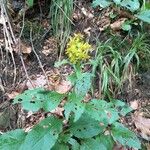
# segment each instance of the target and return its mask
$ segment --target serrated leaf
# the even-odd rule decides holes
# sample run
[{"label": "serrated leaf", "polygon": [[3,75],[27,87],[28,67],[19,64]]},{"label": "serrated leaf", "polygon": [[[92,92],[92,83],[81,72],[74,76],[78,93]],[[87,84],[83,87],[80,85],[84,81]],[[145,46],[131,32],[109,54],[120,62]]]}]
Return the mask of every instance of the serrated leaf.
[{"label": "serrated leaf", "polygon": [[33,6],[34,0],[26,0],[27,5],[30,7],[32,7]]},{"label": "serrated leaf", "polygon": [[94,0],[92,4],[94,8],[95,7],[100,6],[100,7],[105,8],[111,5],[111,4],[110,0]]},{"label": "serrated leaf", "polygon": [[71,124],[70,125],[70,131],[75,137],[80,138],[90,138],[97,135],[102,132],[103,132],[104,128],[105,128],[104,126],[100,126],[99,122],[95,120],[90,117],[89,116],[89,115],[84,113],[79,120]]},{"label": "serrated leaf", "polygon": [[91,86],[91,78],[92,74],[88,73],[84,73],[79,77],[81,78],[77,79],[77,81],[75,85],[75,92],[79,95],[85,96],[89,90]]},{"label": "serrated leaf", "polygon": [[96,139],[90,138],[91,139],[87,139],[82,141],[81,142],[80,150],[107,150],[107,148],[101,143],[100,142],[100,141]]},{"label": "serrated leaf", "polygon": [[38,89],[28,90],[21,94],[17,96],[14,100],[14,104],[19,103],[21,103],[23,107],[23,109],[34,111],[37,111],[42,108],[46,111],[50,111],[56,108],[64,97],[64,95],[53,91],[45,91],[45,89],[37,88]]},{"label": "serrated leaf", "polygon": [[141,12],[137,15],[135,15],[136,17],[145,22],[150,23],[150,10],[145,10]]},{"label": "serrated leaf", "polygon": [[31,130],[26,137],[22,150],[31,150],[29,149],[36,150],[50,150],[54,145],[57,140],[59,133],[62,132],[62,120],[59,119],[55,117],[52,116],[47,118],[42,121]]},{"label": "serrated leaf", "polygon": [[128,146],[134,148],[139,149],[141,148],[141,144],[139,140],[134,133],[127,128],[125,127],[121,124],[116,122],[117,123],[113,124],[112,130],[110,131],[112,131],[112,135],[115,141],[117,141],[124,146]]},{"label": "serrated leaf", "polygon": [[10,150],[14,149],[15,150],[19,150],[21,148],[26,136],[26,134],[23,130],[19,129],[16,129],[16,130],[8,132],[0,136],[0,150]]},{"label": "serrated leaf", "polygon": [[124,0],[119,4],[122,6],[127,8],[128,9],[133,12],[139,9],[140,7],[140,5],[139,0]]},{"label": "serrated leaf", "polygon": [[75,93],[70,93],[70,95],[68,97],[68,101],[65,106],[64,109],[65,109],[65,113],[64,111],[66,119],[68,120],[69,117],[71,112],[75,113],[74,114],[74,121],[77,121],[81,116],[84,111],[85,107],[85,104],[82,102],[83,98],[79,95],[78,95]]}]

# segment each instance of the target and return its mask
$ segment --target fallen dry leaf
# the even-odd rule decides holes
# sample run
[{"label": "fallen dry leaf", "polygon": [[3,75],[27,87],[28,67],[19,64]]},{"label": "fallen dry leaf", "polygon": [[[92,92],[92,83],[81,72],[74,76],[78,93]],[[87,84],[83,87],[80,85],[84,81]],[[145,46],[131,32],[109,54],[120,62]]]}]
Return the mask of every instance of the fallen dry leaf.
[{"label": "fallen dry leaf", "polygon": [[18,95],[21,93],[14,91],[13,92],[9,94],[9,92],[7,95],[9,99],[13,99]]},{"label": "fallen dry leaf", "polygon": [[55,114],[62,117],[63,115],[64,108],[57,107],[57,108],[51,111],[51,113]]},{"label": "fallen dry leaf", "polygon": [[19,51],[22,52],[24,54],[30,54],[32,50],[31,46],[30,46],[26,43],[20,40],[19,39],[15,48],[14,46],[14,50],[17,54]]},{"label": "fallen dry leaf", "polygon": [[56,92],[61,93],[59,94],[64,94],[68,92],[72,87],[71,82],[69,81],[62,80],[62,82],[61,80],[59,84],[56,84],[55,88]]},{"label": "fallen dry leaf", "polygon": [[135,101],[130,102],[130,106],[133,110],[137,110],[139,108],[139,104],[138,100],[133,100]]},{"label": "fallen dry leaf", "polygon": [[29,79],[26,84],[26,85],[28,89],[31,89],[39,87],[44,87],[45,86],[47,82],[46,83],[46,79],[44,75],[38,75],[36,76],[32,78],[31,77],[31,82]]},{"label": "fallen dry leaf", "polygon": [[133,120],[136,127],[140,132],[140,134],[144,139],[149,141],[150,139],[150,119],[143,117],[143,113],[141,112],[135,112],[134,117],[133,115]]},{"label": "fallen dry leaf", "polygon": [[116,31],[121,29],[122,25],[127,19],[128,18],[120,18],[120,19],[116,21],[110,25],[111,29]]}]

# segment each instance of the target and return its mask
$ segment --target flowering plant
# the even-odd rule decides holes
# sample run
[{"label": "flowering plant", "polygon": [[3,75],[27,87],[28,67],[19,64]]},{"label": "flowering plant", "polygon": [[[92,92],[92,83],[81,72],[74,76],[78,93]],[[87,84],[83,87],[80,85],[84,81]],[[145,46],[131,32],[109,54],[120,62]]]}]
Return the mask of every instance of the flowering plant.
[{"label": "flowering plant", "polygon": [[89,57],[89,52],[91,49],[91,45],[87,42],[84,41],[84,36],[82,34],[78,33],[79,34],[74,34],[74,36],[70,38],[69,43],[68,41],[66,53],[68,56],[71,63],[76,64],[87,59],[89,59],[90,55]]}]

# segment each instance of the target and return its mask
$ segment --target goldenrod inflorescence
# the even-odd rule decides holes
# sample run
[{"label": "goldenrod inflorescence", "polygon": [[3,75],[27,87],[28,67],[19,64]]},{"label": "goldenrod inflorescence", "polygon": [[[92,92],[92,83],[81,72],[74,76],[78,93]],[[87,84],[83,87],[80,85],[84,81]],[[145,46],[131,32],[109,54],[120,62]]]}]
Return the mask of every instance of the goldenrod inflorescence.
[{"label": "goldenrod inflorescence", "polygon": [[90,55],[89,57],[89,52],[91,49],[91,45],[88,43],[84,41],[84,36],[82,34],[78,33],[79,34],[74,34],[74,36],[70,38],[69,43],[68,41],[66,53],[67,54],[69,58],[71,63],[75,64],[79,62],[83,61],[87,59],[89,59]]}]

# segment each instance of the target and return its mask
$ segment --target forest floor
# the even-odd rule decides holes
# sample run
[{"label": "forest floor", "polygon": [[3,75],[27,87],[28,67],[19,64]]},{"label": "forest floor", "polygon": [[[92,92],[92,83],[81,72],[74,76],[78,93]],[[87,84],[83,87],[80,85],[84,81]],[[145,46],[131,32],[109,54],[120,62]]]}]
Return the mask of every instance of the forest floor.
[{"label": "forest floor", "polygon": [[[13,55],[15,62],[15,67],[13,63],[11,54],[5,50],[3,33],[2,26],[0,26],[0,42],[1,46],[0,59],[0,132],[5,132],[12,129],[21,128],[31,128],[35,124],[41,120],[46,114],[41,111],[35,114],[24,112],[20,106],[12,104],[14,97],[19,94],[28,89],[31,89],[37,87],[47,87],[47,80],[50,85],[50,89],[54,89],[61,90],[67,88],[68,84],[66,80],[66,76],[72,73],[72,68],[67,65],[57,68],[54,67],[54,63],[58,60],[58,49],[59,47],[58,42],[54,36],[52,36],[50,19],[47,16],[47,11],[43,12],[42,17],[40,12],[36,13],[39,8],[35,8],[29,9],[26,14],[25,19],[25,25],[20,44],[22,50],[21,54],[17,48],[18,47],[14,48]],[[120,121],[127,126],[136,133],[144,143],[148,150],[150,149],[150,145],[148,141],[150,141],[150,70],[146,69],[148,70],[143,71],[139,71],[132,79],[132,85],[129,89],[128,82],[123,85],[123,91],[117,95],[116,95],[115,99],[120,99],[128,103],[133,109],[132,113],[126,117],[121,119]],[[95,37],[101,41],[106,41],[109,37],[109,35],[105,29],[110,26],[113,33],[123,38],[124,34],[121,30],[118,24],[122,21],[116,19],[116,24],[112,23],[108,17],[112,10],[110,9],[102,10],[90,8],[88,3],[77,3],[78,7],[74,11],[74,23],[73,27],[72,34],[79,32],[85,35],[88,41],[94,46],[96,42]],[[22,21],[20,18],[17,22],[13,22],[13,28],[16,38],[20,32],[20,26],[22,25]],[[30,26],[31,22],[33,27],[33,34],[31,38],[30,34]],[[103,18],[100,18],[94,14],[102,13]],[[60,109],[55,113],[62,113]],[[120,14],[120,18],[124,18],[121,16],[125,14]],[[65,54],[64,54],[61,59],[65,57]]]}]

